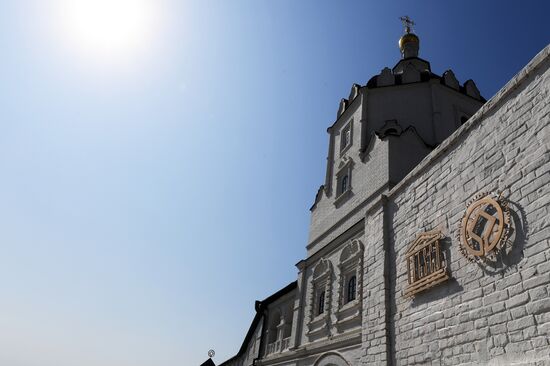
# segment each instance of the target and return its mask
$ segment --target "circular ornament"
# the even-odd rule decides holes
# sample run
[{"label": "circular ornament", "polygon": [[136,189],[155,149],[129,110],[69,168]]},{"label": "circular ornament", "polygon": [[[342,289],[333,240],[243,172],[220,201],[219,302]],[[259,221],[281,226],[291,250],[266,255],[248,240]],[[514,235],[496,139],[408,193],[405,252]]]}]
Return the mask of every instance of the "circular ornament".
[{"label": "circular ornament", "polygon": [[215,351],[211,349],[211,350],[208,351],[208,357],[211,358],[215,356]]},{"label": "circular ornament", "polygon": [[485,262],[495,260],[497,255],[503,247],[509,236],[510,228],[510,214],[507,202],[503,199],[502,194],[490,193],[485,192],[477,195],[470,201],[461,222],[459,234],[460,248],[461,253],[469,260],[473,262]]}]

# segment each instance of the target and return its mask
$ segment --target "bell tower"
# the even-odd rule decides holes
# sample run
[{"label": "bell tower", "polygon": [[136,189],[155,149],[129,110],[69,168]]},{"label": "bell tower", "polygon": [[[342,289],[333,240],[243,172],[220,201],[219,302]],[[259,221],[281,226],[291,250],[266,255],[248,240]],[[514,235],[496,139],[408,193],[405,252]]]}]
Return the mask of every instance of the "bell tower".
[{"label": "bell tower", "polygon": [[310,256],[328,244],[326,238],[335,237],[357,224],[356,217],[362,217],[361,211],[368,203],[394,187],[425,157],[438,145],[448,137],[485,103],[472,79],[461,84],[450,69],[440,75],[433,73],[429,61],[419,57],[420,41],[412,27],[416,24],[407,16],[402,16],[404,32],[398,43],[401,57],[393,68],[385,67],[379,74],[372,77],[366,85],[353,84],[348,98],[343,98],[339,104],[335,122],[328,128],[329,142],[325,182],[318,191],[311,212],[310,238],[307,247]]}]

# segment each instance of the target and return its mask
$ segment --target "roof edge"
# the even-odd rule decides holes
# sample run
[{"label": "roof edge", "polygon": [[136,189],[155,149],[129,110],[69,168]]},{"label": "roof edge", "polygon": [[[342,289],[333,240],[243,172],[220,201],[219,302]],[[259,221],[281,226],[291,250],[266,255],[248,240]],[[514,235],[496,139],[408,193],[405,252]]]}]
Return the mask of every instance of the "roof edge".
[{"label": "roof edge", "polygon": [[223,366],[243,355],[246,350],[246,347],[250,340],[259,322],[263,315],[263,311],[265,310],[267,306],[279,298],[289,293],[297,288],[297,280],[292,282],[283,288],[279,290],[262,301],[256,301],[255,304],[256,313],[249,328],[241,346],[239,350],[236,355],[228,359],[220,364],[219,366]]}]

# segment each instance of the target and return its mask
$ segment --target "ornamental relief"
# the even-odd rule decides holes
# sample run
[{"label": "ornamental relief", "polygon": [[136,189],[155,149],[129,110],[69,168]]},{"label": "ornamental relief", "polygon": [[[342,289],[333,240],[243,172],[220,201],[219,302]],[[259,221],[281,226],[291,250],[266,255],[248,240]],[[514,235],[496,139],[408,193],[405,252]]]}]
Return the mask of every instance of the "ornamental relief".
[{"label": "ornamental relief", "polygon": [[[523,209],[516,203],[510,202],[504,198],[502,193],[484,192],[476,195],[467,203],[465,212],[461,219],[457,237],[461,254],[469,261],[480,265],[485,273],[492,274],[509,270],[523,258],[522,249],[528,235],[528,227]],[[410,245],[406,253],[408,283],[404,291],[404,296],[411,297],[451,278],[446,267],[446,259],[441,247],[440,241],[444,237],[439,229],[418,234],[416,238]],[[514,211],[510,210],[510,205],[514,207]]]},{"label": "ornamental relief", "polygon": [[424,232],[417,235],[416,239],[411,243],[406,253],[407,270],[408,284],[404,292],[405,297],[412,297],[449,279],[450,278],[447,271],[445,259],[441,248],[440,241],[444,235],[437,229],[432,231]]},{"label": "ornamental relief", "polygon": [[353,165],[354,162],[352,158],[347,155],[343,155],[340,159],[337,167],[337,171],[339,171],[349,166]]},{"label": "ornamental relief", "polygon": [[498,254],[506,248],[510,234],[510,212],[507,201],[502,197],[502,193],[491,193],[479,193],[467,204],[467,208],[460,224],[459,236],[460,250],[464,257],[472,262],[485,263],[496,261]]}]

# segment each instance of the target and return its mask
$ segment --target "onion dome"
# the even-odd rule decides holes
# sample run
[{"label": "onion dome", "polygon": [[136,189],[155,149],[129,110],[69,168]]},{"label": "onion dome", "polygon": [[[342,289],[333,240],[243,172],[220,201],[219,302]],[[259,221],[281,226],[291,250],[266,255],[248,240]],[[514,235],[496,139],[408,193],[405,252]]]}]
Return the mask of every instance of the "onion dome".
[{"label": "onion dome", "polygon": [[399,40],[399,47],[403,58],[418,57],[419,45],[420,42],[418,36],[412,33],[412,26],[416,24],[407,16],[400,17],[405,29],[405,33]]},{"label": "onion dome", "polygon": [[405,33],[399,40],[399,47],[402,52],[403,52],[405,45],[407,45],[409,43],[416,43],[417,47],[419,46],[419,41],[420,43],[418,36],[417,36],[413,33]]}]

